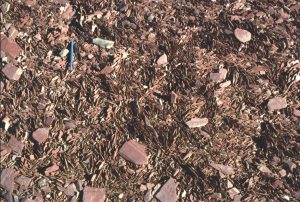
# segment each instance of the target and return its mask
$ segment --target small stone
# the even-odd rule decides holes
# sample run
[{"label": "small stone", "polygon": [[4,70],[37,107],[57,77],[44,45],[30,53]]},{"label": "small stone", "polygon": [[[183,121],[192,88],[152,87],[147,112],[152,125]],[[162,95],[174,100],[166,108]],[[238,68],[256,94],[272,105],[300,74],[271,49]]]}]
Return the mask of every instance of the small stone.
[{"label": "small stone", "polygon": [[176,191],[177,185],[174,179],[172,178],[170,178],[162,187],[159,191],[155,196],[156,198],[162,202],[176,202],[177,200],[177,196]]},{"label": "small stone", "polygon": [[9,31],[8,29],[8,34],[9,38],[14,39],[17,37],[19,32],[18,32],[14,26],[10,26]]},{"label": "small stone", "polygon": [[49,128],[41,128],[37,129],[37,130],[33,132],[32,136],[34,140],[38,142],[40,144],[45,142],[48,138],[49,132]]},{"label": "small stone", "polygon": [[74,196],[76,192],[78,192],[75,184],[73,183],[69,185],[65,188],[64,193],[68,196]]},{"label": "small stone", "polygon": [[35,5],[36,4],[36,0],[24,0],[24,3],[29,7],[31,7]]},{"label": "small stone", "polygon": [[269,111],[272,112],[276,110],[279,110],[287,107],[287,103],[286,98],[279,97],[275,97],[275,98],[270,99],[268,102],[267,106]]},{"label": "small stone", "polygon": [[234,30],[234,34],[235,36],[240,42],[245,43],[251,40],[251,33],[249,31],[242,29],[240,29],[238,28]]},{"label": "small stone", "polygon": [[206,118],[192,118],[192,119],[186,122],[187,126],[190,128],[197,128],[202,127],[208,124],[208,119]]},{"label": "small stone", "polygon": [[64,49],[62,50],[61,50],[59,54],[60,56],[60,57],[64,58],[68,55],[69,51],[68,49]]},{"label": "small stone", "polygon": [[279,173],[281,177],[285,177],[286,175],[286,170],[283,169],[279,171]]},{"label": "small stone", "polygon": [[226,69],[222,68],[221,68],[218,73],[211,73],[210,75],[210,79],[215,82],[220,82],[224,80],[225,80],[226,76],[228,71]]},{"label": "small stone", "polygon": [[39,33],[35,35],[34,38],[35,38],[39,41],[42,40],[41,34]]},{"label": "small stone", "polygon": [[29,186],[31,182],[32,179],[22,175],[18,177],[15,179],[15,182],[20,185],[23,190],[26,190]]},{"label": "small stone", "polygon": [[145,149],[146,149],[145,146],[133,140],[129,140],[122,146],[119,152],[122,157],[127,160],[138,165],[148,164],[148,158]]},{"label": "small stone", "polygon": [[178,97],[176,93],[172,91],[171,94],[171,103],[174,104],[175,104],[177,100],[177,96]]},{"label": "small stone", "polygon": [[81,201],[86,202],[104,202],[106,197],[105,189],[99,188],[89,187],[85,187],[83,191],[83,200]]},{"label": "small stone", "polygon": [[6,64],[4,68],[3,67],[2,71],[9,80],[15,80],[15,81],[19,80],[23,72],[23,70],[22,69],[17,67],[10,63],[8,64]]},{"label": "small stone", "polygon": [[9,192],[12,192],[14,189],[14,176],[15,170],[10,168],[6,168],[1,171],[0,184],[0,186],[4,189]]},{"label": "small stone", "polygon": [[237,195],[241,192],[236,188],[235,187],[233,188],[232,188],[227,191],[231,199],[234,199],[236,195]]},{"label": "small stone", "polygon": [[157,64],[160,65],[164,65],[168,63],[167,55],[165,54],[162,55],[162,57],[161,55],[157,61]]},{"label": "small stone", "polygon": [[2,119],[2,121],[4,124],[4,130],[7,131],[10,125],[9,121],[11,120],[7,117],[6,117]]},{"label": "small stone", "polygon": [[300,117],[300,110],[294,109],[293,112],[294,116]]},{"label": "small stone", "polygon": [[2,37],[1,35],[2,40],[1,41],[1,51],[3,51],[6,55],[8,57],[12,59],[15,59],[22,51],[22,49],[17,43],[10,39],[6,37]]},{"label": "small stone", "polygon": [[11,149],[19,154],[22,154],[22,152],[24,145],[21,141],[18,140],[13,136],[12,135],[8,143],[8,144]]},{"label": "small stone", "polygon": [[48,183],[46,179],[44,178],[43,178],[39,180],[38,183],[38,187],[40,188],[48,186]]},{"label": "small stone", "polygon": [[225,175],[232,175],[236,172],[234,170],[231,166],[221,165],[223,164],[210,163],[210,167],[211,166],[216,169],[220,172],[224,174]]},{"label": "small stone", "polygon": [[59,170],[59,166],[55,164],[49,167],[45,170],[45,176],[49,176],[50,173],[55,172]]},{"label": "small stone", "polygon": [[258,168],[261,172],[267,174],[272,175],[273,174],[271,170],[265,165],[259,165]]}]

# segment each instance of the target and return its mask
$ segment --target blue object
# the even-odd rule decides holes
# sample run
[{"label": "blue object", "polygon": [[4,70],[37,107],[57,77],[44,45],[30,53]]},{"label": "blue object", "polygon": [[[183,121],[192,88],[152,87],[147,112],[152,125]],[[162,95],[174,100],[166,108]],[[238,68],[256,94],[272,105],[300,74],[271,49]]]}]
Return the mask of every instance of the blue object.
[{"label": "blue object", "polygon": [[74,55],[74,47],[76,43],[73,41],[71,41],[70,48],[70,57],[69,66],[69,70],[73,70]]}]

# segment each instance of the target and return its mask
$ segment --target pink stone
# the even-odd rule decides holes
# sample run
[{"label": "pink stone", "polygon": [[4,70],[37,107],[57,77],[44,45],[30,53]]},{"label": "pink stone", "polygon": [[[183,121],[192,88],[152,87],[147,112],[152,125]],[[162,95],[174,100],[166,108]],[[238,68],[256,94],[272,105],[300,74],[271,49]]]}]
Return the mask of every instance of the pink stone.
[{"label": "pink stone", "polygon": [[120,152],[120,154],[123,158],[136,164],[139,165],[147,164],[148,162],[148,158],[145,149],[146,149],[145,146],[133,140],[129,140],[131,141],[127,141],[121,148],[119,152]]}]

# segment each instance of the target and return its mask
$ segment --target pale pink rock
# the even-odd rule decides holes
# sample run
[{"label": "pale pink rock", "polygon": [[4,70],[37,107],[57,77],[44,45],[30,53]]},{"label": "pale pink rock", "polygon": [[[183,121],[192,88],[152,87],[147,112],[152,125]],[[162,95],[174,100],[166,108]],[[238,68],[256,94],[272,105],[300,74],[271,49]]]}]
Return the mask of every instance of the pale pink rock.
[{"label": "pale pink rock", "polygon": [[234,30],[234,34],[235,36],[240,42],[245,43],[251,40],[251,36],[252,36],[250,32],[246,30],[237,28],[237,29]]},{"label": "pale pink rock", "polygon": [[148,164],[148,159],[145,146],[133,140],[129,140],[122,146],[119,152],[122,157],[127,160],[138,165]]}]

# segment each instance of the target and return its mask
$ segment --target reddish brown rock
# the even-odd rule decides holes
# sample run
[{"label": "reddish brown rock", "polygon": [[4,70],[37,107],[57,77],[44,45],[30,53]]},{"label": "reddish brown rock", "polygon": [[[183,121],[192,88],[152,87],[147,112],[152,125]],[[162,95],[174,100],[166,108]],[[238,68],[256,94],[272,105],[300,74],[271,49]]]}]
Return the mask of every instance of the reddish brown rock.
[{"label": "reddish brown rock", "polygon": [[164,202],[176,202],[177,200],[177,196],[176,191],[177,185],[174,179],[172,178],[170,178],[162,187],[159,191],[155,196],[159,201]]},{"label": "reddish brown rock", "polygon": [[22,69],[17,67],[12,64],[8,63],[10,64],[5,65],[5,66],[2,70],[2,71],[6,77],[10,80],[19,80],[23,72],[23,70]]},{"label": "reddish brown rock", "polygon": [[268,102],[267,106],[269,111],[272,112],[276,110],[279,110],[287,107],[287,103],[286,98],[279,97],[275,97],[275,98],[270,99]]},{"label": "reddish brown rock", "polygon": [[223,81],[226,77],[227,73],[227,70],[223,68],[221,68],[218,73],[211,73],[210,75],[210,79],[215,82],[219,82]]},{"label": "reddish brown rock", "polygon": [[36,0],[23,0],[26,5],[30,7],[35,5],[36,4]]},{"label": "reddish brown rock", "polygon": [[104,67],[100,72],[100,74],[104,74],[105,75],[109,74],[114,71],[114,67],[108,66]]},{"label": "reddish brown rock", "polygon": [[249,31],[242,29],[240,29],[238,28],[234,30],[234,34],[235,36],[240,42],[245,43],[251,40],[251,33]]},{"label": "reddish brown rock", "polygon": [[6,37],[3,37],[3,40],[1,37],[1,51],[3,51],[7,57],[12,58],[10,59],[14,59],[21,53],[22,49],[17,43],[10,39]]},{"label": "reddish brown rock", "polygon": [[216,169],[220,172],[224,174],[225,175],[231,175],[235,173],[234,169],[230,166],[222,165],[223,164],[210,163],[210,167],[211,166]]},{"label": "reddish brown rock", "polygon": [[293,112],[294,116],[300,117],[300,110],[294,109]]},{"label": "reddish brown rock", "polygon": [[41,128],[37,129],[37,130],[33,132],[32,136],[34,140],[38,142],[40,144],[45,142],[48,138],[49,132],[49,128]]},{"label": "reddish brown rock", "polygon": [[12,135],[8,143],[8,144],[11,149],[19,154],[22,154],[22,152],[24,145],[21,141],[18,140],[13,136]]},{"label": "reddish brown rock", "polygon": [[78,193],[78,191],[75,184],[73,183],[69,185],[64,189],[64,193],[68,196],[74,196],[77,191]]},{"label": "reddish brown rock", "polygon": [[145,146],[133,140],[129,140],[131,141],[127,141],[121,148],[119,152],[120,152],[120,154],[123,158],[136,164],[139,165],[147,164],[148,162],[148,158],[145,149],[146,149]]},{"label": "reddish brown rock", "polygon": [[6,168],[1,171],[0,182],[0,186],[4,189],[9,192],[12,192],[14,189],[14,176],[15,178],[14,173],[15,173],[14,169],[8,168]]},{"label": "reddish brown rock", "polygon": [[186,122],[187,126],[190,128],[197,128],[205,126],[208,122],[208,119],[206,118],[192,118],[192,119]]},{"label": "reddish brown rock", "polygon": [[104,202],[106,197],[105,189],[99,188],[89,187],[85,187],[83,191],[83,202]]},{"label": "reddish brown rock", "polygon": [[31,182],[32,179],[22,175],[18,177],[15,179],[15,181],[18,185],[19,184],[22,190],[26,190],[29,186]]},{"label": "reddish brown rock", "polygon": [[59,170],[59,166],[55,164],[49,167],[45,170],[45,175],[48,176],[49,176],[50,173],[55,172]]}]

